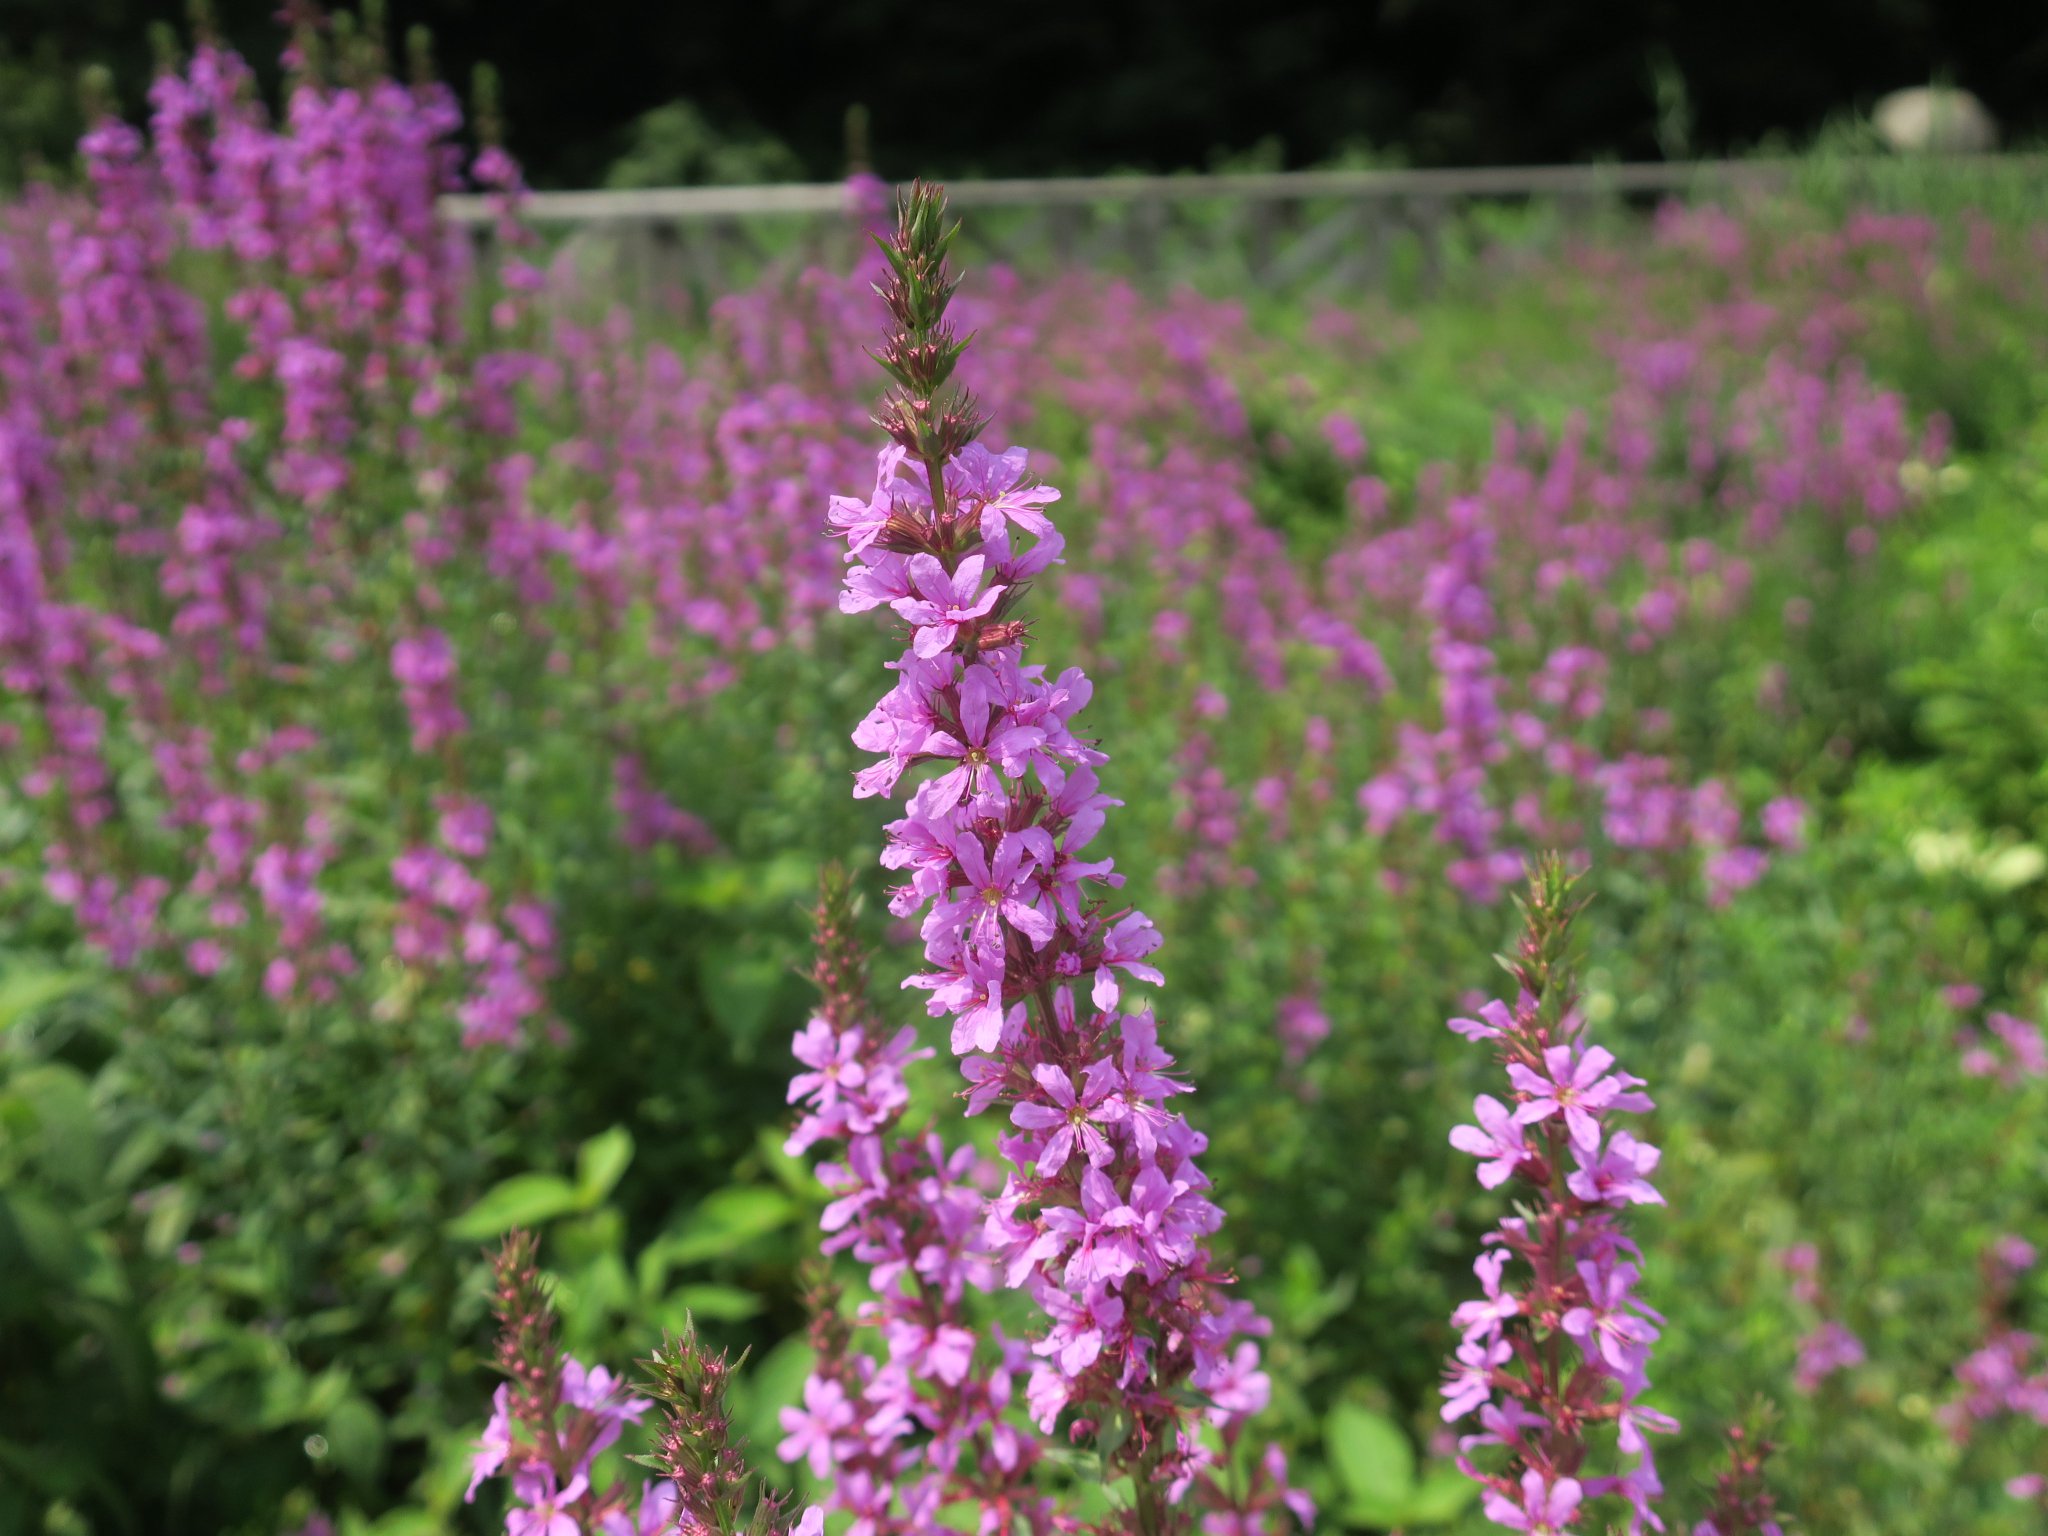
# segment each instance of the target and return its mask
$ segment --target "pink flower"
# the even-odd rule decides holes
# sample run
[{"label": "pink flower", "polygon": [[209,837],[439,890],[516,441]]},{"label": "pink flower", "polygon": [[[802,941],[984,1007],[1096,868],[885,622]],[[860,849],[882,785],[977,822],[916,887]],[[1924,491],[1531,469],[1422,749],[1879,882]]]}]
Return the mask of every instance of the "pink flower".
[{"label": "pink flower", "polygon": [[1285,1057],[1290,1064],[1300,1065],[1330,1033],[1330,1022],[1316,997],[1308,992],[1283,999],[1276,1010],[1276,1027]]},{"label": "pink flower", "polygon": [[1005,922],[1027,937],[1035,947],[1043,947],[1053,936],[1054,924],[1037,905],[1037,884],[1030,840],[1022,834],[1004,833],[998,840],[993,859],[985,853],[979,837],[973,832],[962,832],[949,844],[967,884],[966,892],[935,905],[927,922],[927,938],[936,932],[957,931],[964,924],[970,947],[990,955],[1002,949],[1000,922]]},{"label": "pink flower", "polygon": [[1614,1373],[1628,1379],[1637,1374],[1651,1344],[1659,1337],[1657,1329],[1637,1312],[1632,1290],[1638,1273],[1634,1265],[1619,1263],[1606,1267],[1582,1259],[1578,1266],[1586,1288],[1588,1303],[1568,1310],[1559,1321],[1563,1332],[1596,1349]]},{"label": "pink flower", "polygon": [[855,1030],[837,1034],[825,1020],[813,1018],[797,1036],[792,1049],[798,1060],[815,1070],[793,1076],[786,1098],[791,1103],[815,1096],[819,1108],[828,1108],[839,1100],[841,1088],[854,1089],[865,1083],[866,1071],[861,1059],[863,1040]]},{"label": "pink flower", "polygon": [[1598,1146],[1600,1134],[1599,1113],[1612,1108],[1644,1112],[1653,1106],[1645,1096],[1627,1091],[1642,1081],[1625,1074],[1607,1073],[1614,1060],[1612,1053],[1597,1045],[1576,1056],[1571,1046],[1549,1046],[1543,1053],[1548,1079],[1517,1063],[1510,1063],[1507,1075],[1524,1098],[1513,1118],[1523,1125],[1536,1124],[1554,1115],[1563,1114],[1573,1144],[1589,1151]]},{"label": "pink flower", "polygon": [[1578,1168],[1566,1180],[1572,1193],[1590,1204],[1664,1204],[1664,1198],[1648,1181],[1662,1157],[1659,1149],[1637,1140],[1629,1131],[1617,1130],[1602,1149],[1586,1149],[1574,1142],[1571,1149]]},{"label": "pink flower", "polygon": [[1807,819],[1807,810],[1803,802],[1793,797],[1781,797],[1766,803],[1761,813],[1761,823],[1766,839],[1776,847],[1787,851],[1799,849],[1804,844]]},{"label": "pink flower", "polygon": [[1476,1338],[1497,1338],[1505,1321],[1521,1313],[1520,1299],[1513,1293],[1502,1289],[1502,1275],[1510,1256],[1504,1248],[1496,1248],[1483,1254],[1475,1261],[1474,1270],[1483,1285],[1483,1298],[1460,1305],[1453,1314],[1452,1324],[1464,1330],[1467,1343]]},{"label": "pink flower", "polygon": [[1121,1098],[1115,1092],[1115,1072],[1090,1069],[1083,1074],[1084,1087],[1077,1096],[1072,1078],[1061,1068],[1043,1063],[1032,1070],[1035,1079],[1052,1104],[1019,1103],[1012,1111],[1012,1122],[1025,1129],[1053,1132],[1045,1141],[1035,1167],[1040,1178],[1051,1178],[1059,1172],[1077,1145],[1092,1166],[1100,1166],[1113,1154],[1100,1126],[1126,1118],[1127,1111]]},{"label": "pink flower", "polygon": [[1497,1525],[1534,1536],[1556,1536],[1571,1529],[1583,1498],[1583,1489],[1577,1480],[1567,1477],[1550,1482],[1533,1468],[1523,1474],[1520,1485],[1521,1497],[1519,1504],[1499,1492],[1489,1489],[1483,1501],[1486,1517]]},{"label": "pink flower", "polygon": [[588,1477],[579,1472],[566,1486],[557,1487],[555,1471],[543,1465],[529,1464],[513,1475],[514,1499],[520,1502],[506,1512],[506,1536],[582,1536],[582,1524],[572,1507],[589,1491]]},{"label": "pink flower", "polygon": [[784,1407],[779,1412],[780,1424],[787,1434],[778,1447],[778,1453],[786,1462],[805,1458],[813,1475],[822,1479],[830,1475],[836,1456],[837,1438],[855,1422],[856,1414],[839,1383],[810,1376],[804,1383],[802,1408]]},{"label": "pink flower", "polygon": [[1479,1095],[1473,1103],[1479,1126],[1461,1125],[1450,1131],[1450,1145],[1483,1160],[1478,1175],[1481,1184],[1488,1189],[1497,1188],[1512,1176],[1528,1152],[1519,1118],[1498,1100],[1489,1095]]},{"label": "pink flower", "polygon": [[883,530],[893,512],[895,499],[890,489],[907,454],[901,447],[891,447],[878,457],[874,493],[868,501],[837,495],[830,497],[827,518],[829,525],[848,540],[849,551],[856,555],[870,547]]},{"label": "pink flower", "polygon": [[1826,1321],[1801,1340],[1794,1376],[1795,1387],[1803,1394],[1812,1394],[1828,1376],[1862,1363],[1865,1358],[1864,1347],[1856,1335],[1839,1322]]},{"label": "pink flower", "polygon": [[1514,1016],[1505,1003],[1492,999],[1479,1009],[1479,1019],[1454,1017],[1448,1021],[1448,1027],[1454,1032],[1473,1040],[1502,1038],[1516,1028]]},{"label": "pink flower", "polygon": [[913,648],[918,657],[931,658],[951,648],[961,627],[991,611],[1005,589],[995,585],[977,596],[986,562],[979,554],[964,559],[950,576],[935,557],[921,553],[910,558],[908,569],[914,595],[901,597],[890,603],[896,613],[917,628]]},{"label": "pink flower", "polygon": [[959,717],[964,741],[941,729],[924,737],[919,750],[923,756],[957,759],[960,765],[927,784],[920,793],[920,808],[926,817],[943,817],[952,811],[964,795],[985,789],[998,769],[1013,779],[1021,774],[1025,758],[1045,743],[1045,731],[1031,726],[1002,725],[991,735],[991,716],[1000,701],[1000,685],[986,665],[966,667],[959,682]]}]

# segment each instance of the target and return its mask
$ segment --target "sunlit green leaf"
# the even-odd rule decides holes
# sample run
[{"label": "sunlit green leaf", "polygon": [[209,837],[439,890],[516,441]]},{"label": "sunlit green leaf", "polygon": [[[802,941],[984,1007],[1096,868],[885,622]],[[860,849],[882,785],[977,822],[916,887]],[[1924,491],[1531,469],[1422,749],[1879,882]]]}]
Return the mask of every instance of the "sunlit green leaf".
[{"label": "sunlit green leaf", "polygon": [[576,1192],[584,1208],[594,1207],[609,1195],[633,1158],[635,1141],[625,1126],[615,1126],[582,1144],[578,1154]]},{"label": "sunlit green leaf", "polygon": [[447,1224],[446,1231],[454,1239],[474,1241],[485,1240],[516,1228],[537,1226],[582,1208],[578,1188],[557,1176],[535,1173],[515,1175],[497,1185],[472,1206]]},{"label": "sunlit green leaf", "polygon": [[1339,1402],[1330,1412],[1323,1425],[1326,1454],[1355,1505],[1369,1500],[1373,1506],[1402,1506],[1415,1486],[1415,1456],[1406,1434],[1391,1419],[1356,1404]]}]

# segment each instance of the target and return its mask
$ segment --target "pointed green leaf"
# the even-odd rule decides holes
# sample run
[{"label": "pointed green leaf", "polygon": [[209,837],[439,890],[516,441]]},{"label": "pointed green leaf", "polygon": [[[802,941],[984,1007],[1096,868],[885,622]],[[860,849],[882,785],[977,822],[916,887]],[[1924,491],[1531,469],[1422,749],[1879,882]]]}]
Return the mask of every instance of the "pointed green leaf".
[{"label": "pointed green leaf", "polygon": [[752,1292],[736,1286],[702,1283],[683,1286],[673,1293],[663,1308],[664,1325],[678,1332],[685,1317],[689,1316],[705,1322],[723,1323],[744,1321],[757,1315],[765,1309],[762,1299]]},{"label": "pointed green leaf", "polygon": [[535,1226],[580,1209],[578,1189],[555,1175],[528,1173],[513,1176],[497,1185],[463,1213],[447,1223],[447,1235],[460,1240],[481,1241],[518,1227]]},{"label": "pointed green leaf", "polygon": [[764,1186],[735,1186],[714,1192],[667,1234],[651,1243],[640,1259],[640,1275],[644,1289],[658,1289],[664,1282],[667,1269],[701,1262],[735,1252],[744,1245],[785,1225],[796,1215],[797,1205],[779,1190]]},{"label": "pointed green leaf", "polygon": [[99,1182],[102,1160],[100,1138],[85,1077],[70,1067],[56,1063],[47,1063],[19,1073],[7,1085],[9,1095],[27,1106],[36,1123],[35,1152],[46,1175],[74,1195],[91,1195]]},{"label": "pointed green leaf", "polygon": [[1477,1497],[1477,1484],[1453,1466],[1438,1465],[1425,1474],[1408,1503],[1403,1523],[1419,1525],[1450,1523]]},{"label": "pointed green leaf", "polygon": [[350,1395],[341,1401],[327,1416],[322,1427],[333,1463],[350,1478],[367,1485],[374,1482],[381,1471],[385,1457],[386,1433],[383,1418],[372,1404],[359,1395]]},{"label": "pointed green leaf", "polygon": [[1407,1437],[1400,1427],[1386,1417],[1354,1403],[1338,1403],[1331,1411],[1324,1425],[1325,1452],[1354,1503],[1401,1506],[1411,1496],[1415,1485],[1415,1458]]},{"label": "pointed green leaf", "polygon": [[11,971],[0,979],[0,1033],[4,1033],[39,1009],[81,991],[90,984],[91,977],[85,974],[51,969],[24,969]]},{"label": "pointed green leaf", "polygon": [[577,1155],[577,1195],[584,1209],[597,1206],[611,1193],[633,1158],[634,1142],[630,1132],[625,1126],[615,1126],[583,1143]]}]

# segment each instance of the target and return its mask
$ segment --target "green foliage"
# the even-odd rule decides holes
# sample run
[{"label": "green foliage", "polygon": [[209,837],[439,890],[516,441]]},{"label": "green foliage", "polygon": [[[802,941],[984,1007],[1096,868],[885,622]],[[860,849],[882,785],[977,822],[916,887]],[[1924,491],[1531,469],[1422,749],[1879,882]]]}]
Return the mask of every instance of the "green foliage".
[{"label": "green foliage", "polygon": [[628,146],[605,174],[604,186],[619,189],[650,188],[696,185],[749,185],[802,179],[806,167],[783,142],[758,130],[721,131],[689,100],[679,99],[643,113],[630,125]]},{"label": "green foliage", "polygon": [[64,166],[70,159],[72,145],[81,129],[76,86],[53,37],[39,37],[24,56],[0,39],[0,191],[19,187],[34,174]]},{"label": "green foliage", "polygon": [[1475,1488],[1455,1467],[1440,1465],[1419,1476],[1414,1451],[1401,1427],[1386,1416],[1345,1400],[1333,1407],[1323,1425],[1323,1445],[1341,1496],[1331,1513],[1346,1527],[1380,1529],[1439,1526],[1454,1519],[1474,1500]]}]

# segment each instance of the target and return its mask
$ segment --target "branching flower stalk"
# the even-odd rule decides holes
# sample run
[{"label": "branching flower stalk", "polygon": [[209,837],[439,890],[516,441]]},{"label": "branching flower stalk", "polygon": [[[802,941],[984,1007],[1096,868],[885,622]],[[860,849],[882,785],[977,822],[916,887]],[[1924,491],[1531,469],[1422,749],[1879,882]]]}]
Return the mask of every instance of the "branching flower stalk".
[{"label": "branching flower stalk", "polygon": [[[790,1098],[804,1106],[787,1146],[795,1154],[821,1143],[842,1145],[843,1155],[818,1170],[837,1197],[823,1215],[825,1254],[848,1250],[866,1266],[873,1295],[848,1322],[828,1281],[820,1278],[810,1299],[817,1361],[799,1405],[783,1409],[781,1455],[831,1482],[827,1510],[852,1514],[863,1536],[937,1529],[940,1512],[964,1504],[989,1530],[1051,1530],[1051,1501],[1031,1487],[1043,1448],[1004,1417],[1031,1354],[997,1329],[982,1339],[967,1313],[967,1294],[994,1289],[994,1267],[977,1251],[991,1166],[969,1147],[948,1153],[936,1132],[902,1133],[899,1123],[909,1099],[902,1068],[932,1052],[915,1049],[914,1029],[886,1030],[869,1000],[866,956],[857,937],[854,887],[842,870],[827,870],[814,922],[819,1011],[795,1041],[796,1056],[806,1069],[792,1080]],[[856,1326],[882,1341],[882,1359],[853,1348]]]},{"label": "branching flower stalk", "polygon": [[883,863],[906,877],[889,902],[898,917],[921,913],[927,969],[908,983],[930,993],[929,1012],[952,1020],[951,1043],[964,1068],[968,1113],[1005,1112],[1012,1129],[999,1140],[1007,1177],[981,1223],[979,1242],[1005,1286],[1026,1292],[1043,1316],[1024,1397],[1035,1425],[1096,1453],[1105,1485],[1127,1478],[1131,1500],[1115,1528],[1155,1535],[1189,1528],[1199,1509],[1274,1510],[1284,1493],[1263,1470],[1225,1493],[1216,1451],[1197,1434],[1206,1418],[1228,1452],[1269,1393],[1252,1335],[1270,1326],[1240,1300],[1206,1246],[1223,1220],[1197,1162],[1207,1140],[1168,1106],[1182,1092],[1148,1004],[1124,999],[1125,979],[1159,985],[1157,930],[1141,911],[1111,903],[1123,877],[1089,849],[1114,804],[1096,780],[1107,754],[1074,727],[1093,690],[1084,673],[1027,664],[1022,601],[1033,579],[1059,560],[1064,545],[1046,510],[1059,493],[1028,476],[1023,449],[991,452],[978,441],[985,417],[952,379],[964,347],[944,317],[957,283],[945,260],[953,238],[939,191],[919,184],[904,199],[880,289],[895,329],[876,357],[893,382],[877,420],[890,437],[868,498],[834,497],[828,520],[850,551],[840,607],[851,614],[885,607],[908,627],[895,685],[855,731],[854,742],[880,759],[856,775],[856,796],[889,795],[908,770],[931,768],[889,830]]},{"label": "branching flower stalk", "polygon": [[725,1395],[738,1365],[705,1350],[688,1322],[680,1336],[667,1340],[644,1365],[649,1395],[665,1407],[655,1455],[640,1460],[664,1473],[673,1498],[675,1527],[681,1536],[823,1536],[824,1509],[813,1504],[793,1519],[784,1496],[767,1489],[745,1460],[743,1440],[736,1439]]},{"label": "branching flower stalk", "polygon": [[1692,1536],[1784,1536],[1783,1528],[1776,1518],[1776,1501],[1766,1481],[1765,1468],[1778,1446],[1767,1436],[1771,1418],[1768,1404],[1760,1404],[1751,1414],[1749,1423],[1730,1426],[1727,1436],[1729,1455],[1728,1467],[1717,1476],[1713,1496],[1705,1516],[1692,1528]]},{"label": "branching flower stalk", "polygon": [[495,1363],[507,1378],[494,1395],[492,1416],[474,1455],[467,1499],[473,1502],[485,1481],[499,1475],[509,1480],[512,1498],[506,1517],[506,1536],[648,1536],[672,1529],[676,1502],[669,1485],[649,1483],[636,1490],[621,1482],[602,1487],[593,1484],[593,1464],[649,1406],[602,1366],[590,1369],[561,1351],[552,1300],[537,1263],[537,1243],[530,1233],[514,1232],[493,1257],[493,1310],[500,1324]]},{"label": "branching flower stalk", "polygon": [[[735,1367],[703,1348],[690,1323],[644,1363],[648,1382],[638,1393],[603,1367],[588,1368],[561,1351],[552,1296],[538,1265],[536,1239],[528,1232],[513,1232],[493,1257],[493,1310],[500,1324],[495,1363],[508,1379],[494,1395],[494,1412],[472,1457],[471,1502],[488,1479],[503,1476],[512,1485],[505,1536],[823,1536],[823,1510],[813,1505],[792,1521],[783,1497],[765,1489],[744,1462],[743,1443],[734,1438],[724,1395]],[[654,1455],[632,1458],[662,1473],[656,1481],[597,1480],[594,1464],[653,1404],[665,1409]]]},{"label": "branching flower stalk", "polygon": [[[1559,860],[1542,860],[1531,876],[1524,937],[1507,967],[1518,985],[1516,1004],[1490,1001],[1476,1017],[1450,1020],[1454,1032],[1492,1046],[1513,1088],[1508,1103],[1484,1094],[1475,1099],[1476,1123],[1452,1131],[1452,1146],[1482,1159],[1477,1178],[1488,1190],[1513,1182],[1520,1197],[1474,1264],[1485,1293],[1453,1314],[1464,1335],[1447,1372],[1443,1418],[1452,1422],[1477,1412],[1480,1431],[1461,1440],[1460,1467],[1482,1484],[1485,1514],[1499,1526],[1546,1536],[1583,1528],[1588,1501],[1611,1495],[1626,1501],[1628,1531],[1665,1528],[1653,1505],[1661,1492],[1646,1432],[1675,1430],[1675,1420],[1643,1404],[1649,1353],[1661,1319],[1635,1296],[1641,1254],[1622,1223],[1629,1206],[1663,1201],[1650,1181],[1660,1151],[1610,1120],[1653,1108],[1638,1078],[1615,1070],[1611,1052],[1585,1041],[1571,958],[1571,923],[1583,906]],[[1597,1432],[1613,1426],[1622,1470],[1594,1475],[1587,1471]],[[1471,1454],[1484,1447],[1506,1452],[1500,1470],[1480,1470]]]}]

